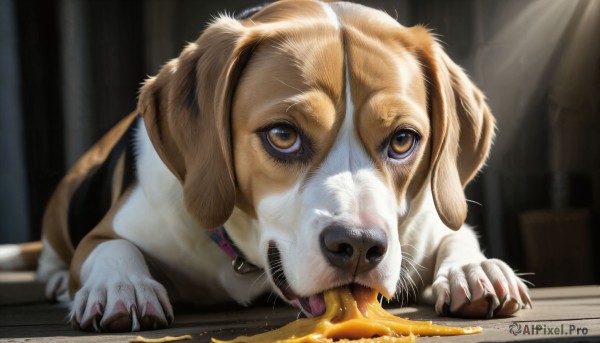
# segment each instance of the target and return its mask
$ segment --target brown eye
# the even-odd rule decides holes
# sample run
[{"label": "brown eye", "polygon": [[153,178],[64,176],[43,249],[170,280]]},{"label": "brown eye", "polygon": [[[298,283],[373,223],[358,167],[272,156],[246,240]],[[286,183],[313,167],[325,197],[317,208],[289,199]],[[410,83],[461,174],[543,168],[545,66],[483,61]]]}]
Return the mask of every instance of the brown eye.
[{"label": "brown eye", "polygon": [[410,156],[414,150],[418,142],[419,137],[417,133],[411,130],[405,129],[401,129],[396,132],[391,138],[389,144],[388,152],[388,156],[393,159],[402,159],[406,158]]},{"label": "brown eye", "polygon": [[290,126],[286,125],[281,125],[270,128],[267,132],[266,136],[269,143],[273,148],[282,153],[289,154],[293,154],[298,152],[301,148],[301,140],[296,130]]}]

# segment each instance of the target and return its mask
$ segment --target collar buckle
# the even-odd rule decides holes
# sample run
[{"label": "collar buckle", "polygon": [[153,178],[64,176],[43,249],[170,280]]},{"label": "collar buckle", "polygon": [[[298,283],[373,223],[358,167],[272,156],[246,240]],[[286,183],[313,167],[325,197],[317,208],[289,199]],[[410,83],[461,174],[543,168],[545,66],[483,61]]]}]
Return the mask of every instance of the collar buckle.
[{"label": "collar buckle", "polygon": [[210,238],[221,248],[221,250],[232,258],[231,264],[234,272],[240,275],[244,275],[261,270],[262,269],[248,261],[235,245],[225,230],[226,229],[222,226],[208,232]]}]

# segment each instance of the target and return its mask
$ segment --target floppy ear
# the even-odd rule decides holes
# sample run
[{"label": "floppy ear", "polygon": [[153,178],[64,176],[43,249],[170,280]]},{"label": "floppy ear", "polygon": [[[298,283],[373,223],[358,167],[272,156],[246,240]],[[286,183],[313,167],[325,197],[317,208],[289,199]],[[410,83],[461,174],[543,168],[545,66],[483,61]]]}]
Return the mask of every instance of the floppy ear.
[{"label": "floppy ear", "polygon": [[151,78],[143,85],[138,104],[138,111],[142,114],[147,132],[159,156],[183,186],[183,198],[186,209],[202,227],[213,228],[222,225],[232,213],[235,202],[236,185],[233,164],[230,131],[230,105],[237,81],[258,40],[250,36],[242,23],[223,16],[207,27],[197,41],[188,45],[177,58],[167,63],[156,77]]},{"label": "floppy ear", "polygon": [[429,103],[431,126],[431,148],[432,188],[433,198],[438,214],[445,225],[452,229],[457,230],[463,225],[467,214],[467,206],[464,189],[468,183],[478,172],[486,160],[494,134],[495,121],[485,101],[484,95],[471,81],[461,68],[454,63],[434,40],[430,39],[430,48],[423,51],[422,62],[429,81]]}]

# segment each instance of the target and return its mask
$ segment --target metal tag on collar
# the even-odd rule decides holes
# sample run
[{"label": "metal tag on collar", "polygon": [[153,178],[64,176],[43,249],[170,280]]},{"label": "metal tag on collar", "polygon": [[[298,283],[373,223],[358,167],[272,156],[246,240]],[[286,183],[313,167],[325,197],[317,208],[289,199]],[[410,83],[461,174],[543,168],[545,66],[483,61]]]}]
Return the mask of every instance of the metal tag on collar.
[{"label": "metal tag on collar", "polygon": [[239,255],[237,255],[232,261],[232,266],[234,271],[238,274],[246,274],[251,273],[260,269],[260,268],[253,264],[247,261],[243,256]]}]

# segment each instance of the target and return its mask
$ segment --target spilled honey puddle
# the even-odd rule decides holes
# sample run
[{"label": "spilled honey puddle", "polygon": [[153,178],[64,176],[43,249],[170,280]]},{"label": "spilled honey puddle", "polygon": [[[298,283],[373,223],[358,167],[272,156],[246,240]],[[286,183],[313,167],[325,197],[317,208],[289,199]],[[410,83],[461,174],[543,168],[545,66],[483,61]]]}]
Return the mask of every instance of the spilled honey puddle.
[{"label": "spilled honey puddle", "polygon": [[299,319],[275,330],[253,336],[241,336],[229,341],[221,341],[213,338],[212,343],[263,343],[267,342],[288,343],[356,342],[364,343],[405,342],[413,342],[417,336],[443,336],[473,334],[482,332],[482,327],[455,327],[436,325],[429,321],[414,321],[397,317],[383,309],[377,299],[377,292],[371,290],[353,293],[349,288],[345,287],[326,291],[324,297],[327,311],[320,317]]}]

